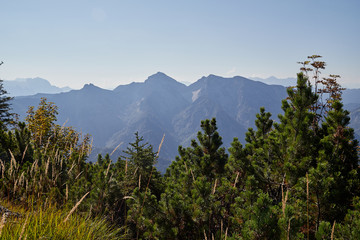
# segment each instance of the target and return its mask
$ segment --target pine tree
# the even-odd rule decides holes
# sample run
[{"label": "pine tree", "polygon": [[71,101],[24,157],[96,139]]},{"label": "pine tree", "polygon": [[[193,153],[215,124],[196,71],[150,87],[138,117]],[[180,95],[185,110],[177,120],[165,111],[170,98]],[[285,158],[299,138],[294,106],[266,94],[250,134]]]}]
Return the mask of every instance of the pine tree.
[{"label": "pine tree", "polygon": [[217,131],[216,119],[201,121],[202,132],[198,132],[198,142],[192,139],[191,147],[187,148],[179,147],[179,152],[180,156],[170,166],[166,174],[166,187],[165,192],[162,196],[160,203],[163,215],[160,215],[159,224],[162,228],[161,232],[164,238],[173,239],[200,239],[204,237],[210,238],[213,237],[219,238],[221,234],[221,226],[225,226],[225,229],[229,224],[229,211],[233,198],[233,192],[234,188],[230,182],[225,178],[225,168],[228,158],[224,148],[221,148],[222,141]]},{"label": "pine tree", "polygon": [[[8,125],[10,125],[14,124],[14,118],[17,116],[13,113],[11,113],[11,109],[12,110],[10,102],[13,98],[6,95],[9,93],[4,89],[3,82],[3,80],[0,80],[0,129],[5,130],[6,130]],[[0,66],[4,63],[2,62],[1,61]]]},{"label": "pine tree", "polygon": [[299,73],[298,76],[297,86],[288,88],[288,99],[283,101],[282,108],[284,112],[284,115],[279,115],[280,123],[276,125],[282,155],[279,160],[283,163],[287,181],[292,186],[296,184],[299,177],[305,176],[306,173],[310,166],[314,166],[317,154],[316,147],[316,141],[318,143],[316,119],[316,114],[310,110],[317,103],[318,97],[313,91],[307,77],[303,73]]},{"label": "pine tree", "polygon": [[[319,156],[318,162],[325,162],[327,167],[326,171],[321,170],[321,175],[327,175],[328,185],[316,189],[317,192],[320,192],[322,197],[319,201],[320,209],[319,220],[334,221],[340,222],[344,217],[351,205],[352,199],[360,194],[358,187],[360,183],[359,166],[357,150],[358,142],[354,137],[354,130],[348,127],[350,121],[349,112],[343,109],[343,104],[336,100],[331,106],[331,108],[322,124],[323,136],[320,143]],[[320,180],[314,179],[315,184]]]},{"label": "pine tree", "polygon": [[153,146],[147,143],[148,142],[143,143],[144,139],[136,131],[135,136],[135,141],[129,144],[130,146],[123,152],[127,155],[122,157],[118,160],[118,165],[125,165],[126,168],[124,178],[124,184],[126,188],[133,187],[129,189],[129,195],[125,195],[127,206],[128,206],[126,222],[131,234],[135,238],[141,238],[152,239],[157,233],[157,229],[154,223],[158,213],[158,202],[164,190],[163,178],[160,173],[154,166],[157,160],[157,153],[153,151]]},{"label": "pine tree", "polygon": [[256,133],[253,128],[249,128],[245,139],[247,143],[244,151],[247,156],[249,162],[247,168],[247,175],[254,175],[254,176],[261,186],[262,190],[269,189],[271,192],[272,185],[271,172],[273,169],[273,164],[272,160],[273,156],[270,146],[269,139],[273,124],[273,120],[271,118],[271,113],[265,112],[265,108],[261,106],[260,111],[256,116],[255,124],[256,128]]},{"label": "pine tree", "polygon": [[124,151],[125,155],[121,159],[129,162],[129,171],[132,172],[135,178],[139,184],[139,188],[141,192],[146,191],[147,188],[150,188],[153,194],[155,194],[158,199],[163,191],[163,184],[161,174],[155,169],[155,165],[157,161],[157,153],[153,151],[153,146],[147,143],[148,142],[143,143],[144,141],[143,137],[137,132],[135,134],[135,140],[133,143],[129,143],[130,146]]}]

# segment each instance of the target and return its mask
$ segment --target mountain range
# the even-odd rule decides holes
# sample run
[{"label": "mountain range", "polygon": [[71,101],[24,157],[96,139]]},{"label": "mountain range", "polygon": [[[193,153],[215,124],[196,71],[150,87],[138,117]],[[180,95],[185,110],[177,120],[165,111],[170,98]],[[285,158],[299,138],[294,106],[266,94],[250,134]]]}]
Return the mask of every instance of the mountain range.
[{"label": "mountain range", "polygon": [[[286,87],[278,85],[268,85],[264,83],[247,79],[239,76],[231,78],[225,78],[213,75],[203,77],[191,85],[187,86],[162,73],[158,72],[141,83],[135,82],[125,85],[121,85],[113,90],[106,90],[91,84],[86,84],[82,89],[54,94],[39,94],[28,96],[16,97],[13,101],[13,111],[19,114],[21,119],[25,117],[28,106],[38,106],[41,97],[45,97],[49,101],[54,102],[59,108],[58,123],[75,127],[78,131],[91,134],[93,138],[94,151],[90,158],[94,159],[98,153],[111,153],[117,146],[122,145],[114,152],[114,157],[119,156],[129,143],[134,141],[134,133],[138,132],[148,142],[153,145],[155,151],[165,133],[165,139],[161,149],[158,167],[163,172],[177,154],[178,145],[190,146],[191,139],[195,139],[200,127],[200,120],[216,117],[219,133],[223,138],[224,146],[229,147],[234,137],[238,137],[243,143],[247,128],[254,127],[254,122],[260,107],[264,106],[266,110],[271,113],[276,122],[278,114],[282,113],[281,106],[282,99],[286,98]],[[344,96],[345,105],[352,107],[352,124],[359,134],[360,118],[360,89],[346,90]]]},{"label": "mountain range", "polygon": [[6,89],[10,97],[11,96],[24,96],[33,95],[39,93],[54,93],[67,92],[71,90],[71,88],[67,87],[62,88],[51,85],[49,81],[48,80],[37,77],[38,78],[20,78],[13,80],[4,80],[3,83],[4,88]]}]

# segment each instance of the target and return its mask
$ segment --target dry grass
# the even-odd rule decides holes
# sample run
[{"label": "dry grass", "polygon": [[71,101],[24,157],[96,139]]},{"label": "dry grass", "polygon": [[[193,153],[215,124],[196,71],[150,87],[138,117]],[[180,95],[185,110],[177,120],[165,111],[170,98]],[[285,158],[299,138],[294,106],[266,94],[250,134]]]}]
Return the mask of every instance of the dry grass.
[{"label": "dry grass", "polygon": [[283,184],[282,186],[281,184],[282,196],[282,209],[283,215],[285,218],[285,214],[286,204],[287,203],[289,190],[287,189],[285,196],[284,198]]},{"label": "dry grass", "polygon": [[233,185],[235,188],[238,181],[238,178],[240,173],[238,172],[237,172],[235,180]]},{"label": "dry grass", "polygon": [[111,153],[110,156],[112,156],[115,152],[123,143],[122,141],[119,145],[117,145]]},{"label": "dry grass", "polygon": [[25,227],[26,227],[28,221],[29,215],[27,215],[26,218],[25,223],[23,225],[19,238],[19,240],[21,240],[22,237],[25,231]]},{"label": "dry grass", "polygon": [[290,224],[291,220],[290,218],[288,222],[287,235],[287,240],[291,239],[290,238],[290,229],[291,225]]},{"label": "dry grass", "polygon": [[0,224],[0,238],[2,234],[2,230],[5,225],[6,221],[6,213],[3,213]]},{"label": "dry grass", "polygon": [[334,238],[334,233],[336,221],[335,220],[332,227],[331,236],[331,240],[335,239]]},{"label": "dry grass", "polygon": [[204,239],[207,240],[207,236],[204,228]]},{"label": "dry grass", "polygon": [[121,233],[123,230],[119,228],[115,229],[109,225],[103,220],[97,218],[93,219],[87,219],[77,214],[72,214],[65,223],[62,221],[67,214],[65,210],[59,210],[52,206],[38,208],[34,206],[35,211],[28,211],[21,207],[13,205],[9,208],[15,208],[27,217],[14,219],[7,221],[2,220],[0,238],[4,239],[67,239],[82,240],[105,239],[112,240],[125,238],[125,236]]},{"label": "dry grass", "polygon": [[109,162],[105,176],[105,178],[106,178],[109,172],[112,161],[110,160]]},{"label": "dry grass", "polygon": [[87,192],[75,205],[71,210],[64,220],[63,222],[64,222],[65,224],[66,220],[67,222],[70,216],[77,208],[80,204],[90,192]]},{"label": "dry grass", "polygon": [[217,179],[215,179],[215,181],[212,193],[214,196],[216,188],[217,184]]}]

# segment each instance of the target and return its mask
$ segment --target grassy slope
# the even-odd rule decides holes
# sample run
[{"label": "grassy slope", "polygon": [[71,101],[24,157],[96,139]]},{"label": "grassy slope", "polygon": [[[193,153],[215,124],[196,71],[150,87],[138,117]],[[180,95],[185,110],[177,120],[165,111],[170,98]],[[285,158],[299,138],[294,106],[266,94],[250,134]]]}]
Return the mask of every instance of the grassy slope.
[{"label": "grassy slope", "polygon": [[60,210],[52,206],[44,208],[25,210],[23,207],[3,202],[1,204],[12,211],[20,213],[23,216],[19,218],[13,217],[7,217],[4,223],[4,214],[1,218],[0,227],[0,239],[58,239],[77,239],[81,240],[94,239],[121,239],[125,237],[120,233],[121,229],[117,229],[113,228],[101,219],[89,219],[75,213],[70,215],[70,216],[66,222],[64,222],[69,213],[69,210]]}]

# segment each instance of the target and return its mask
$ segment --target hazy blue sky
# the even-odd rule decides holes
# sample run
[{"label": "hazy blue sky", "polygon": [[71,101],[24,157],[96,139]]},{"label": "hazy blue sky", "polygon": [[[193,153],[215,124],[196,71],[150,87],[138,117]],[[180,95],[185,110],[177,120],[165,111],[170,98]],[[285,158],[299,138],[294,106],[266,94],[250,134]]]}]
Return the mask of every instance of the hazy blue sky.
[{"label": "hazy blue sky", "polygon": [[321,54],[328,65],[325,74],[338,74],[342,76],[341,83],[347,87],[360,87],[360,0],[354,0],[217,0],[100,0],[96,1],[74,0],[0,0],[0,60],[5,61],[0,70],[0,78],[8,80],[23,77],[41,77],[47,79],[54,85],[80,88],[86,83],[93,83],[98,86],[108,88],[134,81],[143,81],[150,75],[160,71],[180,81],[194,82],[203,76],[214,74],[228,77],[236,75],[266,77],[273,75],[280,78],[295,77],[299,67],[295,62],[305,60],[308,55]]}]

